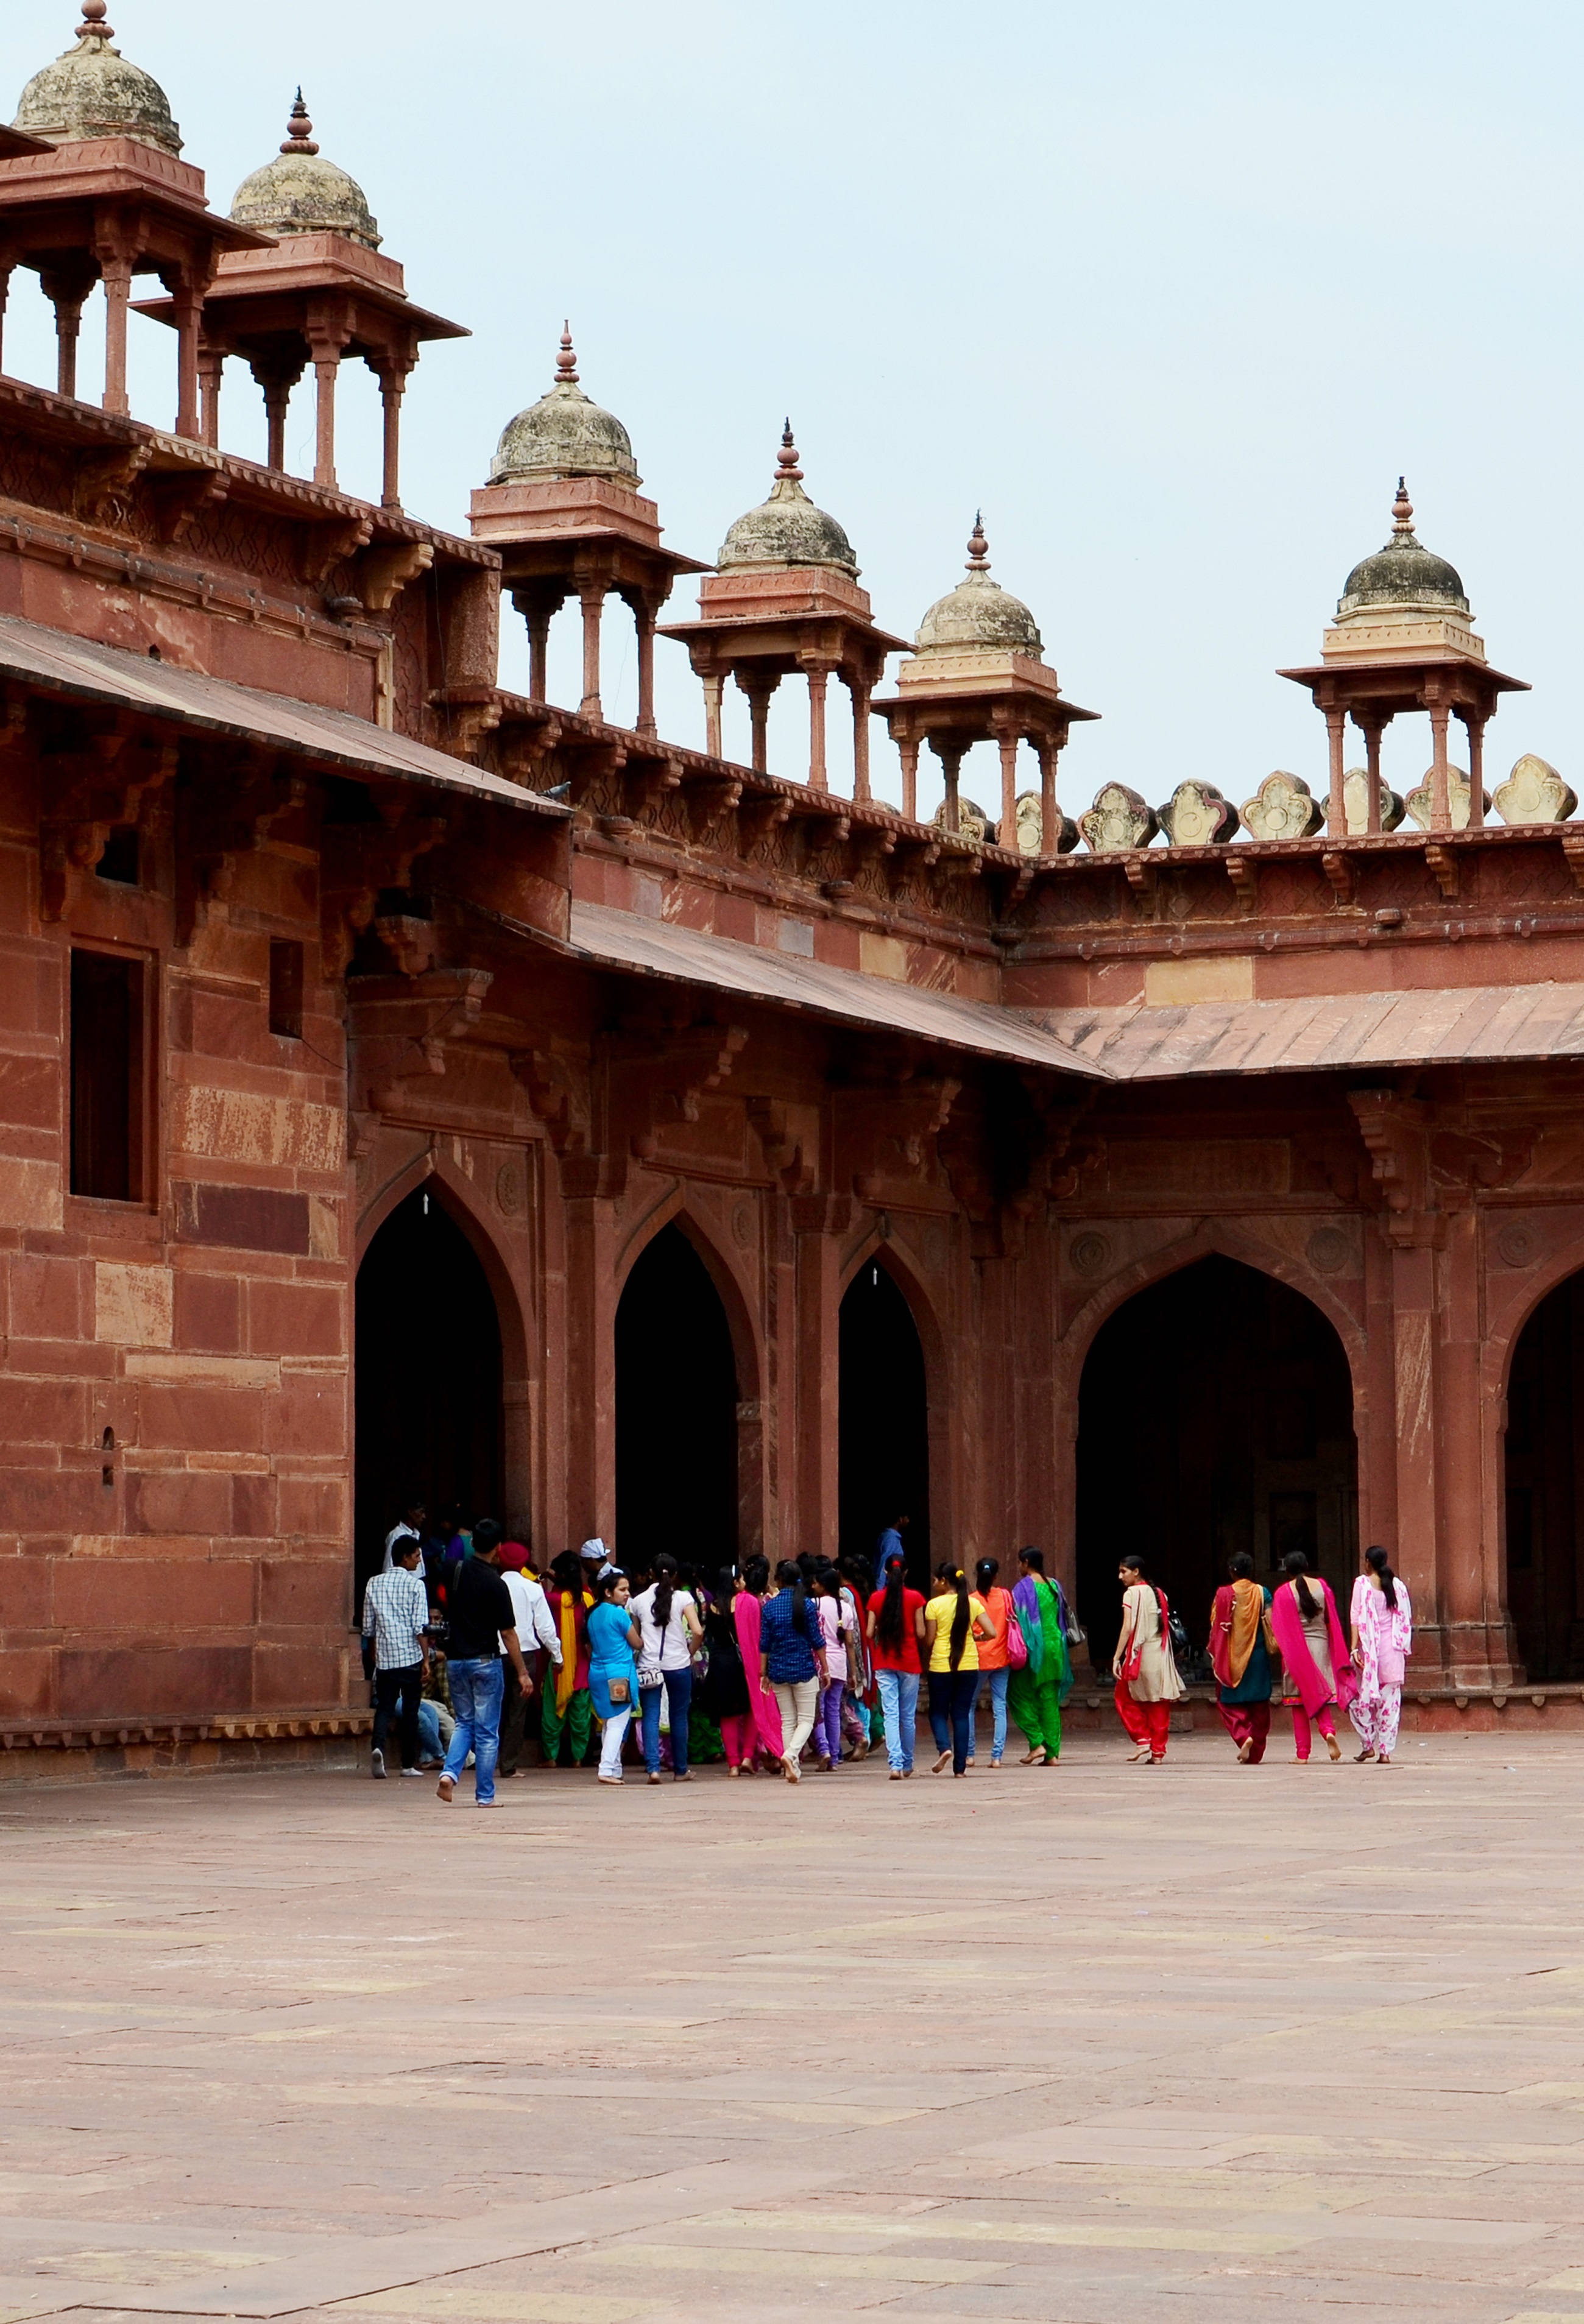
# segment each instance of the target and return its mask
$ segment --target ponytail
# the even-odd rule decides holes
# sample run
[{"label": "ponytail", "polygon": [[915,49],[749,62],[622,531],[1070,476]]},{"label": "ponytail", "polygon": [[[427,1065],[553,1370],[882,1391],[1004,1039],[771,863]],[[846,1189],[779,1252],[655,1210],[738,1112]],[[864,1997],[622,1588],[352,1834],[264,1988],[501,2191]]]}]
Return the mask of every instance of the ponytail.
[{"label": "ponytail", "polygon": [[976,1567],[975,1587],[982,1597],[995,1582],[999,1571],[999,1561],[986,1556],[979,1561]]},{"label": "ponytail", "polygon": [[676,1560],[667,1554],[656,1557],[654,1564],[653,1616],[656,1626],[663,1636],[668,1625],[678,1570]]},{"label": "ponytail", "polygon": [[791,1617],[792,1625],[803,1637],[806,1643],[810,1638],[807,1613],[807,1590],[801,1564],[792,1560],[782,1560],[777,1569],[776,1579],[782,1587],[790,1589],[792,1598]]},{"label": "ponytail", "polygon": [[953,1617],[949,1657],[950,1669],[954,1673],[958,1670],[972,1624],[972,1610],[966,1576],[961,1569],[948,1569],[948,1575],[955,1592],[956,1603]]},{"label": "ponytail", "polygon": [[1396,1604],[1395,1576],[1388,1560],[1388,1553],[1383,1546],[1376,1545],[1368,1548],[1366,1553],[1366,1561],[1380,1580],[1385,1601],[1388,1609],[1395,1609]]},{"label": "ponytail", "polygon": [[887,1560],[884,1597],[876,1619],[876,1637],[888,1653],[900,1653],[905,1644],[905,1606],[906,1566],[902,1555],[894,1554]]}]

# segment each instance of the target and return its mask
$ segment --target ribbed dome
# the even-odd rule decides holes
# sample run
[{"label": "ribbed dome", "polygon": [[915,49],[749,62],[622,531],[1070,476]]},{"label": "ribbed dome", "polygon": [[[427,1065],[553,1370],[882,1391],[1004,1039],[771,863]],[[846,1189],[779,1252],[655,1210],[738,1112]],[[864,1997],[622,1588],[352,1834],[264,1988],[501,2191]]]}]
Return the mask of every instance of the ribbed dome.
[{"label": "ribbed dome", "polygon": [[810,501],[802,489],[801,472],[788,420],[784,431],[775,482],[768,500],[736,521],[729,530],[716,563],[721,570],[756,565],[823,566],[843,569],[856,578],[859,569],[852,545],[841,525]]},{"label": "ribbed dome", "polygon": [[1453,608],[1467,615],[1470,611],[1459,573],[1449,563],[1422,547],[1413,529],[1414,510],[1401,476],[1393,509],[1393,535],[1384,548],[1358,564],[1349,575],[1337,611],[1340,618],[1372,607],[1423,605]]},{"label": "ribbed dome", "polygon": [[24,88],[13,126],[19,131],[59,143],[116,137],[131,138],[178,155],[182,143],[164,92],[152,76],[124,60],[112,44],[115,31],[104,22],[108,0],[82,0],[82,17],[74,47],[34,76]]},{"label": "ribbed dome", "polygon": [[1043,654],[1042,640],[1030,609],[990,579],[987,543],[979,517],[969,542],[968,577],[928,609],[916,633],[916,649],[919,657],[976,650],[1016,652],[1039,659]]},{"label": "ribbed dome", "polygon": [[287,137],[275,158],[248,177],[237,190],[229,214],[235,222],[278,236],[325,231],[338,233],[371,249],[378,249],[382,238],[363,190],[348,173],[320,155],[299,88],[289,121]]},{"label": "ribbed dome", "polygon": [[614,416],[591,401],[580,389],[569,328],[564,326],[555,385],[540,401],[518,414],[503,430],[489,472],[491,484],[578,476],[609,476],[634,487],[641,484],[627,430]]}]

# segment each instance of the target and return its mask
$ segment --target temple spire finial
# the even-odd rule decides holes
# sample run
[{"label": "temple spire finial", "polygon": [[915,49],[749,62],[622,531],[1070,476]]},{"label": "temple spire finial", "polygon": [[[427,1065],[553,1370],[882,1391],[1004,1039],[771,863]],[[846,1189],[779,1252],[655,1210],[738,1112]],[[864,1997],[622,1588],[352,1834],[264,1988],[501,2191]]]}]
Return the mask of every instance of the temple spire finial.
[{"label": "temple spire finial", "polygon": [[565,318],[557,364],[556,385],[576,385],[579,377],[569,325],[569,318]]},{"label": "temple spire finial", "polygon": [[1411,539],[1414,535],[1414,507],[1406,491],[1404,476],[1400,475],[1393,507],[1393,537],[1399,539]]},{"label": "temple spire finial", "polygon": [[107,0],[81,0],[81,22],[75,35],[78,41],[90,38],[107,42],[115,39],[115,29],[104,21],[107,12]]},{"label": "temple spire finial", "polygon": [[988,544],[983,531],[981,512],[976,512],[973,530],[967,545],[969,555],[967,569],[972,572],[985,572],[989,570]]},{"label": "temple spire finial", "polygon": [[299,84],[289,118],[287,137],[280,148],[281,153],[311,157],[318,155],[319,148],[313,139],[313,124],[305,105],[302,89]]},{"label": "temple spire finial", "polygon": [[785,420],[783,435],[778,458],[777,482],[787,481],[800,484],[803,475],[793,437],[790,420],[788,416]]}]

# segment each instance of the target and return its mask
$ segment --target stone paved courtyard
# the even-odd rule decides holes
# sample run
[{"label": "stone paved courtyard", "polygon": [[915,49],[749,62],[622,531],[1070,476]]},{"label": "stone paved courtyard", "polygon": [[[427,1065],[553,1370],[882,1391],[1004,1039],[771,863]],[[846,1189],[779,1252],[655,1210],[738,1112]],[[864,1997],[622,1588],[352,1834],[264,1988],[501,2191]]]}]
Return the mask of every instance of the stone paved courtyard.
[{"label": "stone paved courtyard", "polygon": [[589,1775],[520,1777],[494,1816],[437,1805],[431,1786],[332,1773],[197,1779],[0,1794],[5,1962],[0,2318],[339,2315],[497,2324],[628,2324],[902,2314],[932,2320],[1379,2316],[1486,2324],[1584,2316],[1584,1738],[1406,1737],[1393,1769],[1293,1766],[1285,1736],[1265,1770],[1241,1771],[1213,1738],[1186,1738],[1163,1771],[1126,1766],[1110,1738],[1076,1737],[1060,1769],[889,1784],[882,1762],[788,1787],[705,1771],[690,1786],[599,1793]]}]

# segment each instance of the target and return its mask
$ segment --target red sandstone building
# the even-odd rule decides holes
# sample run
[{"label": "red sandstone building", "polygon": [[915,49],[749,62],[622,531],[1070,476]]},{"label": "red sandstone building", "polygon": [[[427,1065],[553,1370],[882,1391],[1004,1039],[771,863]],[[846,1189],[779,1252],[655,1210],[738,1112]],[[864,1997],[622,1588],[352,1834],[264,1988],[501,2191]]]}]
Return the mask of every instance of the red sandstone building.
[{"label": "red sandstone building", "polygon": [[[9,1772],[297,1748],[361,1717],[354,1588],[406,1497],[501,1513],[548,1553],[597,1531],[638,1553],[676,1537],[695,1557],[868,1545],[904,1506],[918,1555],[1051,1547],[1103,1646],[1117,1549],[1138,1544],[1195,1628],[1229,1552],[1308,1547],[1340,1586],[1362,1540],[1386,1542],[1415,1592],[1420,1717],[1576,1716],[1583,1673],[1577,1465],[1584,1365],[1584,845],[1561,779],[1529,758],[1487,800],[1482,744],[1501,693],[1454,569],[1420,546],[1402,494],[1387,547],[1356,567],[1305,685],[1327,721],[1329,796],[1278,773],[1240,803],[1189,782],[1162,807],[1113,783],[1080,816],[1083,742],[1029,611],[994,582],[977,528],[967,576],[928,611],[895,677],[846,533],[808,497],[789,435],[768,501],[732,525],[714,567],[666,548],[623,428],[582,390],[567,341],[555,385],[509,425],[462,537],[402,511],[396,418],[419,344],[458,327],[411,304],[358,188],[318,152],[305,116],[220,217],[155,88],[87,2],[75,46],[32,80],[0,146],[0,288],[31,270],[56,304],[61,359],[53,392],[0,374],[0,1735]],[[698,618],[671,623],[703,680],[709,752],[658,738],[650,659],[672,583],[705,570]],[[345,359],[374,368],[388,415],[382,503],[349,499],[336,480],[335,386]],[[133,305],[170,328],[173,429],[129,413],[124,353]],[[641,696],[634,730],[603,720],[601,624],[614,595],[637,624]],[[250,371],[271,412],[269,466],[223,450],[221,383]],[[808,692],[808,782],[769,772],[769,698],[787,678]],[[581,707],[544,699],[548,623],[573,598],[585,625]],[[1406,803],[1378,780],[1383,724],[1423,713],[1431,771]],[[318,416],[313,479],[284,471],[286,400],[311,367]],[[830,678],[852,696],[857,797],[826,787]],[[496,683],[500,618],[527,621],[535,677],[526,698]],[[108,321],[104,386],[77,378],[78,318],[102,291]],[[753,766],[719,756],[723,687],[753,706]],[[942,758],[948,804],[932,825],[914,817],[919,749]],[[961,787],[965,751],[999,746],[993,819]],[[869,766],[871,713],[901,754]]]}]

